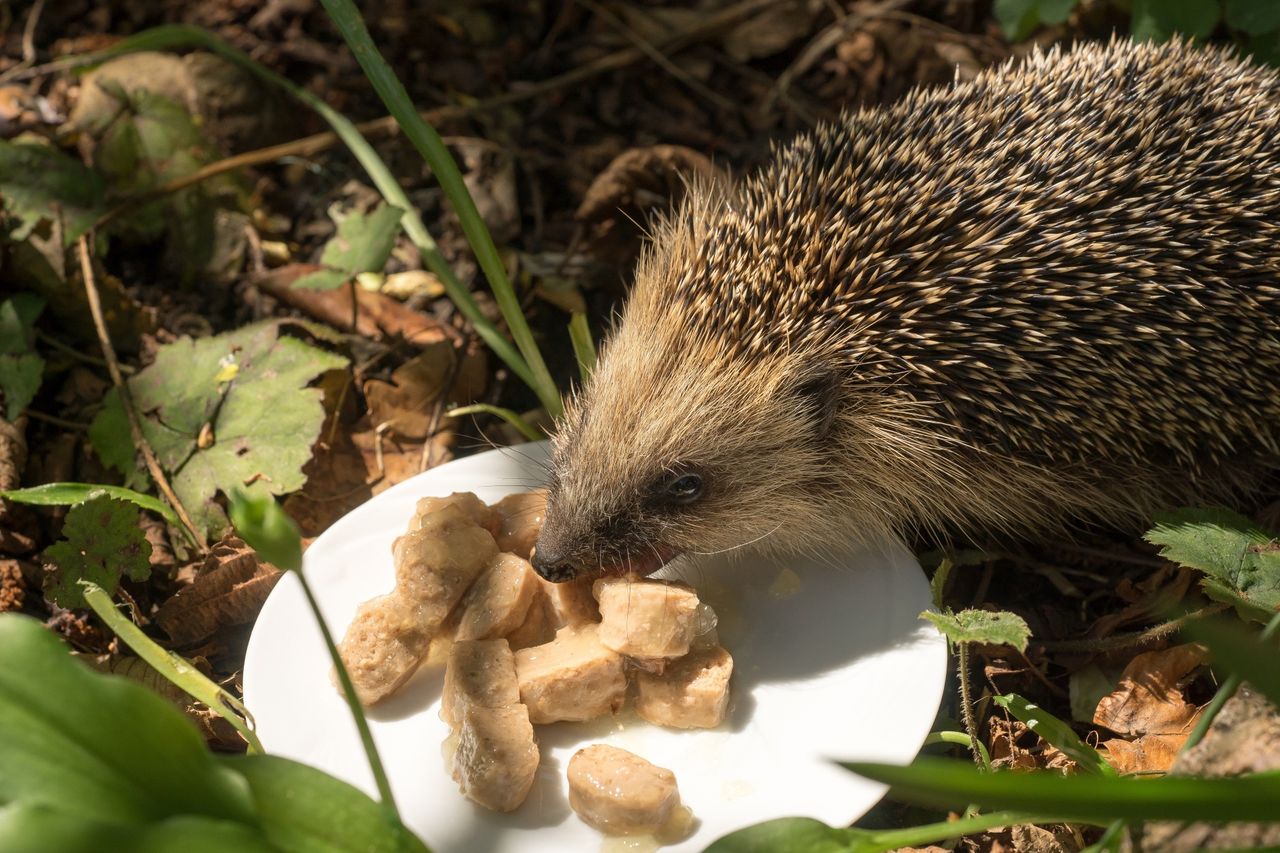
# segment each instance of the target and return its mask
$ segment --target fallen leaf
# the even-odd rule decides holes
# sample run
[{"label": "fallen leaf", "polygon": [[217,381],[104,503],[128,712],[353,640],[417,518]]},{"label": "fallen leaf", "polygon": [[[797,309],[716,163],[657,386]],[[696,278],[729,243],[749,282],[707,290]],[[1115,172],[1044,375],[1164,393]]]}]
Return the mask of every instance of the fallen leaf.
[{"label": "fallen leaf", "polygon": [[1116,733],[1137,736],[1149,734],[1176,734],[1185,731],[1189,722],[1197,713],[1197,708],[1186,701],[1178,685],[1182,678],[1207,660],[1207,650],[1198,644],[1185,644],[1162,650],[1139,654],[1126,666],[1116,690],[1099,701],[1093,722]]},{"label": "fallen leaf", "polygon": [[351,280],[361,273],[382,271],[399,233],[403,210],[383,203],[367,214],[353,210],[339,223],[337,235],[326,243],[321,259],[322,268],[302,276],[293,282],[293,288],[319,290],[332,290]]},{"label": "fallen leaf", "polygon": [[1120,628],[1140,623],[1149,623],[1152,617],[1172,610],[1185,596],[1192,581],[1192,573],[1185,568],[1171,564],[1166,564],[1136,584],[1126,578],[1116,585],[1115,594],[1129,603],[1120,610],[1105,614],[1095,621],[1088,631],[1088,636],[1100,639],[1109,636]]},{"label": "fallen leaf", "polygon": [[92,581],[111,594],[116,590],[123,575],[139,582],[150,576],[150,545],[138,524],[139,508],[131,502],[103,496],[80,503],[68,511],[63,528],[63,539],[46,549],[45,557],[53,566],[45,580],[45,594],[62,608],[85,607],[82,587],[77,583],[82,579]]},{"label": "fallen leaf", "polygon": [[475,348],[469,353],[460,357],[451,342],[441,341],[403,364],[392,373],[391,382],[370,379],[364,383],[363,391],[368,402],[371,420],[375,426],[390,429],[400,436],[411,439],[423,440],[432,429],[440,426],[435,410],[438,399],[444,394],[448,403],[469,403],[482,394],[487,376],[487,360],[482,349]]},{"label": "fallen leaf", "polygon": [[1189,727],[1187,731],[1177,734],[1148,734],[1129,741],[1119,738],[1114,738],[1102,743],[1099,748],[1104,751],[1107,762],[1119,773],[1168,772],[1191,731]]},{"label": "fallen leaf", "polygon": [[178,646],[188,646],[207,639],[225,627],[249,624],[255,620],[264,601],[282,574],[279,570],[261,563],[256,553],[235,535],[227,535],[211,549],[200,568],[194,572],[192,582],[170,597],[156,612],[155,620]]}]

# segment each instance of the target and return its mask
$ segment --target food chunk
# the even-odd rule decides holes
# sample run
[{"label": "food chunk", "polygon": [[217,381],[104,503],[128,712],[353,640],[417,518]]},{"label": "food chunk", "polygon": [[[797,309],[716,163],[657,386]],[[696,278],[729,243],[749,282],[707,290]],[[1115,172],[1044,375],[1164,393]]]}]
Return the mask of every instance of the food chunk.
[{"label": "food chunk", "polygon": [[498,554],[470,589],[462,603],[462,613],[456,636],[458,640],[490,639],[507,636],[524,623],[530,607],[540,592],[541,581],[526,560],[512,554]]},{"label": "food chunk", "polygon": [[595,624],[560,629],[551,643],[519,650],[514,654],[521,699],[528,707],[531,721],[538,724],[566,721],[585,721],[619,710],[625,701],[627,686],[622,657],[601,644]]},{"label": "food chunk", "polygon": [[640,717],[654,724],[678,728],[713,728],[724,720],[729,698],[729,684],[733,667],[733,658],[719,645],[694,651],[682,658],[670,662],[661,675],[637,670],[634,680],[636,691],[633,706]]},{"label": "food chunk", "polygon": [[508,634],[507,638],[513,651],[548,643],[555,639],[558,622],[552,603],[544,591],[539,586],[521,625]]},{"label": "food chunk", "polygon": [[392,551],[396,569],[396,585],[392,593],[362,604],[338,647],[349,672],[363,704],[373,704],[391,694],[411,676],[426,656],[454,606],[498,550],[492,536],[457,506],[446,505],[421,520],[418,529],[397,540]]},{"label": "food chunk", "polygon": [[557,583],[543,581],[543,587],[550,600],[559,627],[600,622],[600,610],[593,593],[593,580],[587,576],[581,579]]},{"label": "food chunk", "polygon": [[407,529],[411,532],[417,529],[425,518],[448,506],[452,506],[460,510],[476,524],[496,536],[501,521],[492,509],[471,492],[456,492],[444,497],[428,497],[420,499],[415,506],[415,512]]},{"label": "food chunk", "polygon": [[675,776],[670,770],[656,766],[631,752],[607,745],[597,744],[578,751],[569,762],[568,773],[570,805],[583,821],[608,835],[631,835],[656,833],[666,825],[680,802]]},{"label": "food chunk", "polygon": [[695,592],[685,584],[654,580],[632,580],[624,578],[605,578],[595,581],[593,593],[599,602],[601,616],[600,639],[604,645],[622,654],[643,660],[675,658],[687,654],[696,632],[699,600]]},{"label": "food chunk", "polygon": [[496,640],[456,641],[451,648],[446,665],[442,697],[441,718],[452,725],[456,722],[457,709],[467,704],[488,708],[497,708],[520,703],[519,690],[516,675],[514,657],[505,638]]},{"label": "food chunk", "polygon": [[509,495],[492,506],[492,513],[496,521],[495,537],[501,550],[529,559],[545,518],[546,494],[544,490],[536,490]]},{"label": "food chunk", "polygon": [[526,706],[518,703],[492,708],[464,702],[457,707],[456,749],[453,755],[451,773],[464,795],[480,805],[492,810],[504,812],[513,810],[523,802],[532,786],[538,766],[539,754]]}]

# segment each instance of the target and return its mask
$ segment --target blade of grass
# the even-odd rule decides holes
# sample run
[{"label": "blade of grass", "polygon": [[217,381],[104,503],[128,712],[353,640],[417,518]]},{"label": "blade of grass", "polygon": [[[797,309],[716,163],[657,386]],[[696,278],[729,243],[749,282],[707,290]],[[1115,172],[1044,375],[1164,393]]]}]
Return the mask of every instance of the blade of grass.
[{"label": "blade of grass", "polygon": [[533,376],[532,386],[546,410],[556,419],[561,415],[561,400],[525,318],[517,296],[488,228],[479,213],[457,166],[440,136],[419,114],[403,85],[377,49],[353,0],[320,0],[331,19],[342,35],[374,88],[390,112],[400,124],[406,136],[428,163],[453,207],[478,263],[488,280],[513,337]]},{"label": "blade of grass", "polygon": [[963,761],[923,757],[908,766],[856,762],[843,765],[857,774],[891,786],[891,798],[942,808],[959,808],[972,801],[993,809],[1014,809],[1049,813],[1073,821],[1105,825],[1117,819],[1197,821],[1280,821],[1280,771],[1213,779],[1168,776],[1156,779],[1089,776],[1066,777],[1050,772],[1014,773],[1008,772],[984,773]]},{"label": "blade of grass", "polygon": [[250,752],[263,753],[263,748],[253,729],[252,716],[246,707],[233,695],[202,674],[184,658],[160,646],[120,612],[111,598],[99,585],[82,579],[85,600],[94,611],[123,642],[158,673],[194,699],[204,704],[232,725],[246,741]]},{"label": "blade of grass", "polygon": [[159,514],[173,527],[183,531],[191,539],[190,532],[183,526],[172,508],[155,497],[126,488],[117,486],[69,482],[58,482],[22,489],[0,491],[0,498],[31,505],[50,506],[72,506],[103,494],[113,497],[130,501],[142,508]]},{"label": "blade of grass", "polygon": [[1235,625],[1229,628],[1226,623],[1207,622],[1185,628],[1186,632],[1191,637],[1205,641],[1218,659],[1230,666],[1231,670],[1208,705],[1180,751],[1192,748],[1202,740],[1220,711],[1246,678],[1274,704],[1280,704],[1280,667],[1274,654],[1258,654],[1260,644],[1269,643],[1280,631],[1280,613],[1276,613],[1267,624],[1255,642]]},{"label": "blade of grass", "polygon": [[532,441],[541,441],[547,437],[517,413],[509,409],[488,404],[479,403],[454,408],[445,414],[449,417],[459,417],[471,414],[489,414],[499,417],[514,427],[525,437]]},{"label": "blade of grass", "polygon": [[1116,772],[1097,751],[1083,742],[1067,724],[1036,705],[1015,694],[992,697],[995,703],[1009,712],[1047,742],[1058,749],[1088,772],[1105,776],[1116,776]]},{"label": "blade of grass", "polygon": [[571,341],[581,377],[584,382],[588,379],[596,364],[596,353],[586,315],[581,313],[573,313],[568,328]]},{"label": "blade of grass", "polygon": [[280,88],[321,116],[350,150],[388,203],[405,211],[401,221],[406,233],[418,249],[427,267],[440,278],[450,298],[484,341],[518,377],[542,396],[533,372],[518,349],[485,317],[466,288],[456,276],[423,223],[420,216],[386,165],[350,120],[329,106],[319,97],[266,68],[219,38],[199,28],[185,25],[162,25],[132,36],[95,55],[100,60],[135,52],[184,48],[199,48],[207,50],[245,69],[260,79]]},{"label": "blade of grass", "polygon": [[[936,731],[928,735],[923,745],[928,746],[940,743],[945,743],[960,746],[971,749],[973,745],[969,736],[963,732],[947,731]],[[977,745],[984,769],[990,772],[991,766],[990,755],[985,745],[978,740]]]}]

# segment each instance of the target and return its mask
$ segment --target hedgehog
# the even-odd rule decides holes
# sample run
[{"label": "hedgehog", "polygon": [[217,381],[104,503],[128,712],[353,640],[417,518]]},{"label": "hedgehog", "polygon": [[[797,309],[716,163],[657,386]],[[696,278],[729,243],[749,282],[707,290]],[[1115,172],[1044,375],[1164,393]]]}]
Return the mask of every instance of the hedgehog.
[{"label": "hedgehog", "polygon": [[569,400],[553,439],[546,518],[533,559],[539,575],[556,582],[598,572],[649,573],[680,554],[709,554],[744,549],[822,554],[891,537],[1021,538],[1134,526],[1164,506],[1234,499],[1260,489],[1280,454],[1280,76],[1218,48],[1113,41],[1034,53],[941,89],[917,89],[893,106],[849,112],[773,151],[769,163],[737,185],[693,184],[678,211],[655,227],[632,290],[589,381]]}]

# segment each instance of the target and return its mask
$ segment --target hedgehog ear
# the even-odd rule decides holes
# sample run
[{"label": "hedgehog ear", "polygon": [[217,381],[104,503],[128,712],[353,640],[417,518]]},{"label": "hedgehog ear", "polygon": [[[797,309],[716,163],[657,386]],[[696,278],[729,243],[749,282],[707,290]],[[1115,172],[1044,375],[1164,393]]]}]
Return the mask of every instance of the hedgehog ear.
[{"label": "hedgehog ear", "polygon": [[822,437],[829,433],[833,425],[840,406],[841,398],[841,384],[835,371],[824,365],[814,370],[808,371],[798,378],[792,388],[792,392],[799,404],[811,414],[817,436]]}]

